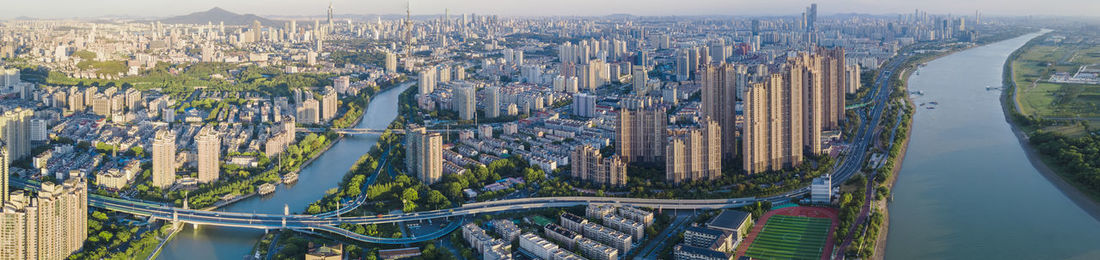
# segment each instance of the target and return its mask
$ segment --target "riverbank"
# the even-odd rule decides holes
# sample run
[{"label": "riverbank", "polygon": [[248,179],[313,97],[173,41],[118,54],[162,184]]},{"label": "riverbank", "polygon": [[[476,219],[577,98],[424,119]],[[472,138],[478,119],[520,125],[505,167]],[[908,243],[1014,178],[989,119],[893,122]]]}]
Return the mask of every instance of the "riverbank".
[{"label": "riverbank", "polygon": [[1001,106],[1005,120],[1010,126],[1030,162],[1043,177],[1049,181],[1075,204],[1095,219],[1100,220],[1100,200],[1084,192],[1081,187],[1070,181],[1068,176],[1050,167],[1036,148],[1031,144],[1026,130],[1022,128],[1019,118],[1018,85],[1014,77],[1015,73],[1012,65],[1022,52],[1029,48],[1037,41],[1041,40],[1043,36],[1038,36],[1013,52],[1005,62],[1002,78],[1004,90],[1001,95]]},{"label": "riverbank", "polygon": [[912,135],[912,131],[915,126],[913,116],[916,110],[915,104],[909,92],[908,83],[910,76],[919,70],[920,65],[945,56],[977,47],[984,46],[984,45],[974,45],[962,48],[956,48],[907,62],[907,64],[901,66],[902,72],[898,74],[898,82],[901,82],[894,91],[901,91],[904,95],[905,106],[908,108],[908,118],[900,122],[905,128],[904,137],[901,141],[897,156],[887,158],[889,164],[893,165],[889,175],[883,180],[881,185],[889,189],[890,193],[885,200],[874,201],[874,206],[875,210],[883,215],[883,221],[875,239],[875,247],[870,259],[884,259],[891,218],[888,207],[891,200],[894,186],[902,169]]}]

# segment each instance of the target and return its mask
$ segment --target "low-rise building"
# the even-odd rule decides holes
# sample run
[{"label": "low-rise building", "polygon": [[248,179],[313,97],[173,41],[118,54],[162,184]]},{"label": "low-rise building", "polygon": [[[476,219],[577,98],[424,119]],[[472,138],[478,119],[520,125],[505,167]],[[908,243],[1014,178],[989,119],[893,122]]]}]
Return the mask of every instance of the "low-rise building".
[{"label": "low-rise building", "polygon": [[684,235],[684,244],[691,246],[703,248],[723,252],[728,252],[733,250],[739,243],[739,238],[734,238],[731,232],[725,232],[718,230],[695,226],[685,228]]},{"label": "low-rise building", "polygon": [[544,226],[543,230],[547,237],[551,240],[556,242],[563,247],[569,250],[575,249],[577,241],[583,238],[581,235],[576,232],[567,229],[559,225],[551,223]]},{"label": "low-rise building", "polygon": [[505,242],[510,243],[516,240],[519,236],[521,231],[511,220],[503,219],[500,219],[489,222],[493,225],[494,231],[501,236],[501,237]]},{"label": "low-rise building", "polygon": [[646,227],[652,224],[654,220],[654,215],[652,212],[633,207],[627,206],[625,207],[619,207],[617,210],[618,214],[623,217],[644,224]]},{"label": "low-rise building", "polygon": [[566,212],[561,215],[560,220],[561,226],[569,230],[579,233],[583,233],[583,228],[585,224],[588,224],[588,220],[582,217]]},{"label": "low-rise building", "polygon": [[559,248],[559,249],[553,251],[551,255],[551,260],[585,260],[587,259],[567,250]]},{"label": "low-rise building", "polygon": [[540,259],[552,259],[551,256],[552,252],[559,249],[559,247],[545,239],[536,235],[533,233],[525,233],[519,237],[519,244],[521,248],[533,254]]},{"label": "low-rise building", "polygon": [[605,225],[614,229],[632,236],[637,240],[641,240],[644,235],[645,230],[645,226],[639,223],[629,219],[624,218],[620,216],[613,214],[608,214],[603,216],[603,222]]},{"label": "low-rise building", "polygon": [[578,241],[578,249],[588,258],[600,260],[618,260],[619,250],[587,238],[583,238]]},{"label": "low-rise building", "polygon": [[604,243],[618,249],[622,252],[627,252],[631,249],[633,240],[631,236],[607,227],[593,223],[586,223],[584,227],[583,233],[585,237]]},{"label": "low-rise building", "polygon": [[735,210],[723,210],[723,211],[706,223],[707,228],[715,229],[721,231],[734,233],[738,239],[746,235],[753,223],[749,213]]},{"label": "low-rise building", "polygon": [[673,254],[675,260],[729,260],[733,259],[733,256],[729,254],[712,250],[681,244],[675,246]]},{"label": "low-rise building", "polygon": [[615,206],[610,204],[589,204],[586,208],[585,215],[589,218],[602,219],[605,215],[612,214],[616,211]]}]

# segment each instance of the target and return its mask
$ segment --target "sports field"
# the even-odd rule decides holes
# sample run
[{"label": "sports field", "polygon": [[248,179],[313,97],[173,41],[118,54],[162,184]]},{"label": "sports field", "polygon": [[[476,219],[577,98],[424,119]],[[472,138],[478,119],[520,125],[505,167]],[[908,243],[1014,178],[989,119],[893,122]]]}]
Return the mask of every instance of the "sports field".
[{"label": "sports field", "polygon": [[775,215],[768,219],[763,228],[746,251],[745,255],[753,258],[764,259],[821,259],[824,252],[828,233],[831,226],[831,220],[827,218],[817,218],[798,216]]}]

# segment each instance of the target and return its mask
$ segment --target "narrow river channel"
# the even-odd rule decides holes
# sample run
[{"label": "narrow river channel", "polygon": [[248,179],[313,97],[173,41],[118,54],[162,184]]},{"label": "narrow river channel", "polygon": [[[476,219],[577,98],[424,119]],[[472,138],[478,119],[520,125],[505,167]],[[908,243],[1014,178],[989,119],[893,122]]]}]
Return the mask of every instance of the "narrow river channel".
[{"label": "narrow river channel", "polygon": [[[320,199],[326,191],[335,187],[355,162],[376,144],[378,137],[377,133],[368,135],[349,135],[338,141],[327,151],[301,170],[298,182],[290,186],[280,185],[275,193],[262,197],[258,196],[246,199],[220,209],[222,211],[253,213],[283,214],[285,204],[292,212],[301,212],[311,203]],[[201,226],[196,229],[189,224],[175,238],[166,244],[158,258],[187,260],[200,259],[241,259],[249,254],[264,231],[249,229]],[[414,83],[409,82],[378,94],[373,97],[357,128],[384,129],[397,117],[399,94]]]}]

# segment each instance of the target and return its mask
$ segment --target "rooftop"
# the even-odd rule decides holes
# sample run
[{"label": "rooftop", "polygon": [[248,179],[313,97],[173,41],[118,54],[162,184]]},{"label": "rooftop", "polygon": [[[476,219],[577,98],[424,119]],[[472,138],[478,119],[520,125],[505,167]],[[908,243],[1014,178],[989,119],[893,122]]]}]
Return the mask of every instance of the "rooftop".
[{"label": "rooftop", "polygon": [[733,210],[723,210],[721,213],[712,219],[707,223],[707,227],[734,230],[739,229],[741,226],[750,215],[749,213],[741,211]]}]

